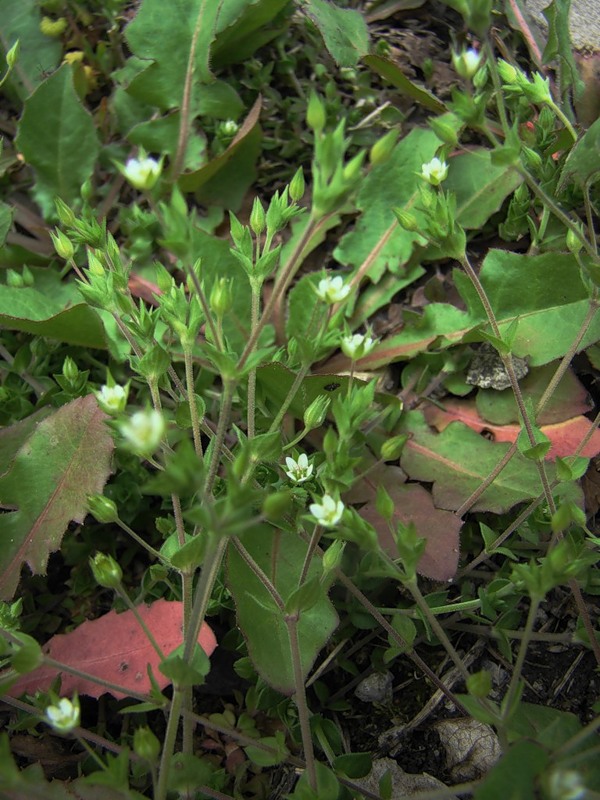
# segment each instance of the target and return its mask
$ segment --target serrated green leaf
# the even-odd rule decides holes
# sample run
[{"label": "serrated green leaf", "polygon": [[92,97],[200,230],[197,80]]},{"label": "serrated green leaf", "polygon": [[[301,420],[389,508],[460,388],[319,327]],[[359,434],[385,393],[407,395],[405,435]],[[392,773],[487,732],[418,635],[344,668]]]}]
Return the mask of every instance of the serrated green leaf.
[{"label": "serrated green leaf", "polygon": [[46,215],[54,212],[54,200],[57,196],[72,206],[79,201],[82,184],[92,175],[99,150],[99,144],[94,124],[90,115],[83,107],[73,85],[73,71],[69,65],[65,65],[44,81],[27,100],[20,123],[16,143],[26,161],[35,171],[37,197]]},{"label": "serrated green leaf", "polygon": [[18,451],[10,468],[0,479],[0,507],[11,510],[4,514],[0,542],[0,598],[7,600],[13,596],[19,582],[22,563],[27,563],[34,574],[44,574],[49,554],[58,548],[69,522],[73,520],[82,523],[87,513],[87,498],[89,494],[101,493],[111,470],[110,462],[113,449],[113,440],[105,423],[106,415],[99,408],[94,395],[72,401],[39,423],[30,437]]}]

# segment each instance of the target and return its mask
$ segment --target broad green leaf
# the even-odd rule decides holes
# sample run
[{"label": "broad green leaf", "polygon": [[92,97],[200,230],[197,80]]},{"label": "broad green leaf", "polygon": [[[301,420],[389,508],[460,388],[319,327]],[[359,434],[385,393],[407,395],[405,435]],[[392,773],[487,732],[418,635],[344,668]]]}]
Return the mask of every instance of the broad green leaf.
[{"label": "broad green leaf", "polygon": [[570,179],[575,180],[579,185],[583,185],[600,174],[600,118],[593,123],[575,145],[567,157],[561,175],[559,188],[563,188]]},{"label": "broad green leaf", "polygon": [[[289,408],[289,413],[302,420],[305,411],[312,402],[320,395],[330,396],[333,401],[338,394],[347,388],[349,378],[333,374],[307,376],[302,382]],[[264,400],[275,406],[280,405],[286,397],[294,382],[295,373],[280,363],[274,362],[257,368],[257,382]],[[364,383],[355,379],[355,383]]]},{"label": "broad green leaf", "polygon": [[112,437],[105,423],[106,415],[99,408],[93,395],[77,399],[42,420],[16,455],[9,471],[0,478],[0,507],[11,510],[2,517],[3,525],[0,534],[0,598],[7,600],[13,596],[18,584],[22,565],[26,562],[34,574],[44,574],[49,554],[58,548],[68,524],[73,520],[82,523],[87,513],[87,498],[89,494],[101,493],[111,470]]},{"label": "broad green leaf", "polygon": [[31,267],[34,278],[34,285],[30,287],[13,288],[5,285],[0,288],[0,324],[11,330],[18,330],[55,339],[67,343],[88,347],[106,349],[106,342],[102,324],[98,316],[83,300],[74,283],[61,281],[58,274],[54,270]]},{"label": "broad green leaf", "polygon": [[50,407],[46,407],[37,411],[29,416],[7,427],[0,429],[0,476],[3,476],[10,468],[13,460],[19,450],[25,442],[32,434],[35,428],[51,411]]},{"label": "broad green leaf", "polygon": [[362,213],[353,230],[343,237],[335,252],[336,259],[342,264],[357,268],[367,260],[371,260],[368,273],[371,282],[377,283],[386,269],[397,274],[410,255],[419,234],[406,231],[398,225],[392,209],[396,207],[406,208],[413,212],[412,205],[418,199],[418,175],[423,163],[432,159],[441,143],[431,130],[415,129],[397,144],[389,159],[383,164],[372,168],[362,184],[356,202],[357,207]]},{"label": "broad green leaf", "polygon": [[43,34],[40,30],[40,4],[35,0],[0,0],[0,53],[4,62],[5,57],[18,39],[20,44],[18,57],[13,70],[3,87],[3,91],[24,101],[46,77],[46,73],[56,68],[60,61],[62,43]]},{"label": "broad green leaf", "polygon": [[82,184],[92,175],[99,150],[99,144],[94,124],[90,115],[83,107],[74,89],[72,68],[65,64],[41,84],[26,102],[16,142],[27,163],[33,168],[35,173],[37,198],[47,216],[54,212],[54,197],[59,197],[68,204],[76,204],[80,197]]},{"label": "broad green leaf", "polygon": [[209,83],[214,79],[210,67],[210,48],[214,38],[217,17],[221,3],[216,0],[171,0],[167,11],[163,0],[143,0],[135,17],[125,30],[125,37],[133,55],[148,62],[148,67],[131,81],[128,91],[131,95],[162,110],[182,107],[188,71],[191,66],[192,72],[190,105],[195,115],[198,84]]},{"label": "broad green leaf", "polygon": [[414,100],[427,109],[438,114],[444,113],[447,109],[445,105],[436,97],[430,92],[409,79],[402,71],[399,66],[388,59],[377,55],[368,55],[363,60],[366,65],[379,75],[387,80],[404,94]]},{"label": "broad green leaf", "polygon": [[358,10],[341,8],[325,0],[297,0],[298,5],[306,16],[315,24],[322,36],[327,49],[339,66],[346,67],[355,67],[359,59],[367,54],[369,49],[369,37],[368,30],[364,17]]},{"label": "broad green leaf", "polygon": [[[436,507],[449,510],[457,510],[501,460],[511,445],[491,442],[459,422],[452,423],[441,433],[433,433],[420,412],[409,412],[402,419],[400,432],[409,433],[411,437],[404,447],[400,463],[402,468],[412,480],[433,482],[433,498]],[[504,513],[517,504],[538,497],[542,492],[538,469],[535,464],[517,453],[490,486],[485,491],[471,510]],[[554,467],[550,464],[545,464],[550,481],[554,476]]]},{"label": "broad green leaf", "polygon": [[290,0],[230,0],[222,4],[217,23],[217,34],[212,50],[213,60],[216,66],[220,66],[238,63],[251,57],[256,50],[274,38],[281,30],[280,18],[285,15],[280,13],[288,8],[290,13],[293,7]]},{"label": "broad green leaf", "polygon": [[[513,349],[515,355],[528,358],[530,366],[539,366],[563,356],[576,336],[588,312],[589,306],[588,292],[581,280],[576,260],[572,255],[549,253],[533,257],[492,249],[485,258],[479,277],[489,298],[503,334],[518,318],[518,324]],[[405,327],[402,332],[383,341],[367,356],[358,363],[358,368],[368,370],[399,360],[405,360],[425,350],[435,342],[437,347],[446,347],[459,342],[482,324],[487,325],[487,317],[475,290],[465,274],[455,269],[454,276],[455,283],[469,310],[464,312],[449,304],[433,303],[426,307],[422,315],[413,317],[405,316]],[[580,345],[581,350],[600,340],[600,315],[596,314]],[[347,359],[338,355],[326,365],[333,372],[346,369]]]},{"label": "broad green leaf", "polygon": [[[577,261],[572,255],[549,253],[537,256],[523,255],[492,249],[485,259],[479,275],[503,334],[517,318],[518,325],[513,347],[515,355],[528,358],[530,366],[538,366],[563,356],[575,338],[589,310],[589,294],[581,279]],[[466,275],[456,271],[454,282],[473,315],[482,314],[483,310],[475,290]],[[580,346],[584,348],[600,340],[600,315],[596,314]]]},{"label": "broad green leaf", "polygon": [[[275,606],[271,594],[233,546],[229,550],[227,569],[228,584],[236,603],[238,622],[246,640],[252,662],[263,679],[280,692],[291,695],[296,689],[288,629],[284,617],[284,612]],[[275,531],[269,527],[250,531],[241,538],[242,544],[273,583],[285,602],[298,584],[308,546],[295,532]],[[321,597],[309,610],[301,612],[298,624],[298,633],[302,678],[304,682],[318,654],[339,624],[336,612],[323,589]],[[307,575],[307,580],[320,574],[320,562],[313,559]]]},{"label": "broad green leaf", "polygon": [[454,191],[457,196],[456,216],[460,225],[466,229],[480,229],[492,214],[498,211],[506,197],[517,188],[523,179],[517,172],[509,167],[492,164],[490,152],[486,150],[478,150],[459,154],[450,160],[448,177],[444,184],[444,189]]}]

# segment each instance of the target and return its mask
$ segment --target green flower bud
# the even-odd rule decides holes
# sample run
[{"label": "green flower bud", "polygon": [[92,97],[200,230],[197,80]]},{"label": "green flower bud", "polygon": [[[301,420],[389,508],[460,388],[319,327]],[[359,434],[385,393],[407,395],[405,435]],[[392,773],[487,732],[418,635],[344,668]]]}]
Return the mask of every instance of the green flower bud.
[{"label": "green flower bud", "polygon": [[233,298],[232,283],[230,279],[220,277],[214,284],[211,291],[209,302],[211,309],[218,318],[223,318],[231,309],[233,305]]},{"label": "green flower bud", "polygon": [[89,559],[90,566],[95,580],[102,587],[110,589],[116,589],[120,587],[122,579],[122,571],[120,566],[112,556],[98,552],[94,557]]},{"label": "green flower bud", "polygon": [[89,495],[87,499],[89,513],[99,522],[103,524],[109,524],[119,521],[119,514],[116,504],[110,499],[100,494],[94,495]]},{"label": "green flower bud", "polygon": [[267,495],[263,503],[262,512],[266,518],[271,521],[276,521],[281,519],[290,509],[292,501],[292,494],[290,490],[283,490]]},{"label": "green flower bud", "polygon": [[322,564],[324,573],[331,572],[340,566],[342,559],[345,546],[345,542],[337,539],[325,552],[323,555]]},{"label": "green flower bud", "polygon": [[266,215],[262,204],[259,197],[255,197],[250,217],[250,227],[256,236],[260,236],[265,228],[266,222]]},{"label": "green flower bud", "polygon": [[55,198],[55,204],[57,213],[60,223],[66,227],[72,227],[76,221],[75,215],[66,203],[59,198]]},{"label": "green flower bud", "polygon": [[325,106],[323,102],[316,92],[312,91],[309,100],[307,110],[307,125],[317,133],[319,133],[324,129],[326,121],[326,113]]},{"label": "green flower bud", "polygon": [[583,243],[580,236],[576,236],[578,235],[569,228],[566,235],[566,245],[568,249],[573,255],[577,255],[583,247]]},{"label": "green flower bud", "polygon": [[325,395],[318,395],[304,412],[303,422],[306,429],[311,430],[320,427],[325,420],[330,403],[330,398]]},{"label": "green flower bud", "polygon": [[415,215],[398,208],[394,208],[393,212],[402,228],[410,232],[417,232],[420,230],[420,226]]},{"label": "green flower bud", "polygon": [[68,382],[74,383],[78,379],[79,375],[79,371],[75,361],[70,357],[67,356],[64,360],[63,365],[62,371],[63,375]]},{"label": "green flower bud", "polygon": [[99,258],[95,255],[91,249],[88,249],[88,266],[89,272],[93,275],[100,277],[105,276],[105,269],[102,263]]},{"label": "green flower bud", "polygon": [[519,71],[512,65],[503,59],[499,59],[497,65],[498,72],[503,82],[510,86],[516,86],[519,81]]},{"label": "green flower bud", "polygon": [[14,270],[9,268],[6,274],[6,283],[8,287],[15,288],[23,288],[25,285],[24,279],[20,273]]},{"label": "green flower bud", "polygon": [[376,142],[370,149],[369,158],[370,162],[373,166],[377,166],[387,161],[391,155],[398,139],[399,131],[394,129],[389,131]]},{"label": "green flower bud", "polygon": [[305,190],[305,182],[302,168],[299,168],[296,172],[289,185],[289,194],[292,201],[297,202],[303,197]]},{"label": "green flower bud", "polygon": [[22,270],[22,275],[23,283],[25,287],[32,287],[34,284],[34,278],[33,274],[27,265],[25,265]]},{"label": "green flower bud", "polygon": [[382,445],[380,451],[380,456],[385,462],[397,460],[401,455],[409,436],[405,435],[399,435],[386,440]]},{"label": "green flower bud", "polygon": [[149,727],[145,726],[136,729],[134,733],[133,742],[134,752],[141,758],[151,763],[156,762],[160,753],[161,746],[159,741]]},{"label": "green flower bud", "polygon": [[56,252],[63,260],[68,261],[72,259],[74,254],[74,246],[68,237],[61,231],[57,229],[55,233],[49,232]]},{"label": "green flower bud", "polygon": [[457,116],[453,114],[445,114],[439,117],[435,117],[428,120],[429,125],[437,137],[445,144],[452,147],[456,146],[458,142],[458,131],[461,127],[461,123]]}]

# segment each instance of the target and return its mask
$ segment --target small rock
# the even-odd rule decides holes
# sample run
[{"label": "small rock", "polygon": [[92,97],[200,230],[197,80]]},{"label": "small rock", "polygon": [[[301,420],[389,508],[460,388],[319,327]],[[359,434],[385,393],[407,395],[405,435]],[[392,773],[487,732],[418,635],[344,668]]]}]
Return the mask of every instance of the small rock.
[{"label": "small rock", "polygon": [[[379,790],[379,782],[386,772],[390,773],[392,781],[392,789],[391,800],[398,800],[409,797],[413,794],[419,792],[438,789],[447,789],[446,785],[434,777],[426,774],[411,774],[404,772],[391,757],[374,760],[371,772],[367,777],[353,782],[363,789],[377,794]],[[448,800],[457,800],[456,795],[445,795]]]},{"label": "small rock", "polygon": [[376,672],[369,675],[358,684],[354,692],[355,696],[363,702],[376,703],[386,703],[391,701],[393,694],[393,677],[391,672],[386,671],[382,673]]},{"label": "small rock", "polygon": [[[503,362],[498,353],[491,343],[483,342],[471,360],[467,373],[466,382],[484,389],[493,389],[501,391],[510,387],[510,380]],[[513,356],[513,364],[517,379],[525,377],[529,370],[525,359]]]},{"label": "small rock", "polygon": [[500,743],[493,729],[488,725],[470,718],[460,718],[440,721],[433,725],[439,736],[446,755],[446,763],[451,772],[452,778],[457,782],[474,780],[483,776],[491,769],[501,756],[501,750]]}]

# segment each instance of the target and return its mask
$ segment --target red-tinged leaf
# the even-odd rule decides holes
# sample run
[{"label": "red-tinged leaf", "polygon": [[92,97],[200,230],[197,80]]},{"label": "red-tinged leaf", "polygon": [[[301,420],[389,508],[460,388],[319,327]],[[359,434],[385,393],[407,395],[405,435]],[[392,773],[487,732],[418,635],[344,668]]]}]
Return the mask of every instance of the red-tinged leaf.
[{"label": "red-tinged leaf", "polygon": [[[414,523],[418,535],[426,539],[426,546],[418,566],[419,573],[434,580],[449,581],[455,574],[458,566],[459,548],[459,537],[462,521],[454,513],[436,508],[430,493],[418,484],[410,483],[387,486],[387,490],[395,505],[392,525]],[[393,558],[398,558],[398,552],[387,522],[377,513],[374,499],[360,509],[360,515],[375,528],[382,548]]]},{"label": "red-tinged leaf", "polygon": [[29,437],[19,449],[8,471],[0,477],[0,507],[14,509],[2,515],[2,527],[0,531],[0,599],[8,600],[15,594],[23,563],[27,563],[34,574],[44,574],[49,554],[58,548],[70,521],[83,522],[87,512],[87,495],[101,492],[111,471],[112,437],[105,423],[106,415],[99,408],[93,394],[73,401],[38,423]]},{"label": "red-tinged leaf", "polygon": [[[515,424],[505,425],[495,425],[488,422],[480,416],[474,401],[455,399],[444,404],[444,409],[430,407],[426,412],[427,421],[439,431],[443,431],[451,422],[459,421],[478,433],[485,431],[491,433],[495,442],[515,442],[521,430],[520,426]],[[558,457],[565,458],[574,454],[583,438],[587,435],[592,427],[592,422],[583,416],[577,416],[559,423],[541,426],[540,430],[551,441],[552,445],[545,458],[550,462]],[[600,453],[600,430],[595,430],[580,455],[590,458]]]},{"label": "red-tinged leaf", "polygon": [[[436,507],[449,510],[457,510],[472,494],[505,456],[510,444],[490,442],[460,422],[453,422],[441,433],[435,432],[428,426],[421,412],[407,412],[403,418],[400,432],[408,433],[410,437],[405,446],[400,461],[401,466],[411,479],[433,483],[433,500]],[[542,490],[537,466],[517,452],[492,483],[478,499],[471,510],[504,513],[519,503],[538,497]],[[554,476],[553,465],[548,465],[547,470],[550,481]]]},{"label": "red-tinged leaf", "polygon": [[162,291],[157,285],[138,274],[132,272],[129,277],[128,286],[129,290],[133,296],[141,299],[153,306],[158,306],[158,297],[162,296]]},{"label": "red-tinged leaf", "polygon": [[[121,691],[106,688],[92,681],[62,671],[61,695],[70,695],[76,692],[98,698],[107,691],[119,700],[128,696],[128,690],[143,694],[151,691],[151,684],[148,674],[148,665],[152,670],[155,679],[161,690],[171,682],[158,668],[162,660],[152,646],[132,611],[117,614],[114,610],[99,618],[85,622],[70,633],[55,635],[42,647],[44,654],[68,666],[119,686]],[[183,607],[181,602],[161,599],[149,606],[141,605],[136,609],[154,637],[165,657],[182,644]],[[11,696],[48,690],[59,671],[53,667],[44,666],[22,677],[8,692]],[[204,623],[199,634],[198,643],[209,657],[217,645],[215,636],[208,624]]]}]

